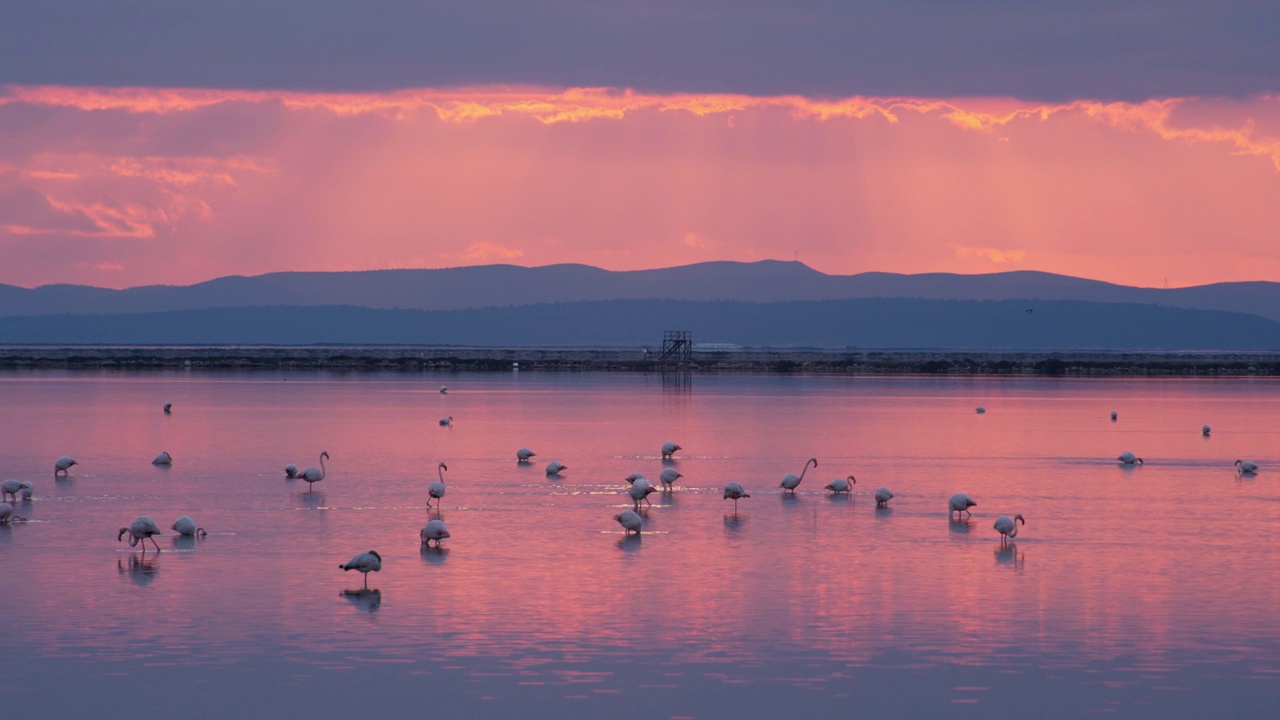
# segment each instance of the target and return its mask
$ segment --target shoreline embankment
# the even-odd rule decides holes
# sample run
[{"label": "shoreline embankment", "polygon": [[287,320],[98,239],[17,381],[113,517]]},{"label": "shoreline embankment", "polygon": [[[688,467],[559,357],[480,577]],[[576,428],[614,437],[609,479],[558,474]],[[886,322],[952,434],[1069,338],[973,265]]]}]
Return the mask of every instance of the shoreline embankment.
[{"label": "shoreline embankment", "polygon": [[691,362],[663,362],[655,348],[591,347],[500,348],[478,347],[363,346],[0,346],[0,369],[121,370],[220,370],[385,372],[458,371],[477,372],[558,371],[733,373],[801,373],[863,375],[959,375],[1252,377],[1280,376],[1280,354],[1200,351],[1047,351],[823,349],[749,348],[726,351],[695,351]]}]

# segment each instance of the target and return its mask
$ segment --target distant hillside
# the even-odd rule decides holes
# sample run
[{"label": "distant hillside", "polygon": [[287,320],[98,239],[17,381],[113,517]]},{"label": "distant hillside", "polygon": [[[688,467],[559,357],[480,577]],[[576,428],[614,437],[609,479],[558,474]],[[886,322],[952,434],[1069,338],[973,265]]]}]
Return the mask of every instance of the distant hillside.
[{"label": "distant hillside", "polygon": [[557,265],[533,268],[499,265],[431,270],[400,270],[329,273],[295,272],[246,277],[226,277],[190,286],[151,286],[117,290],[57,284],[29,290],[0,284],[0,316],[60,314],[105,314],[264,306],[350,306],[387,309],[444,310],[606,300],[665,299],[704,301],[780,302],[867,298],[905,298],[979,300],[1029,299],[1132,303],[1241,312],[1280,321],[1280,282],[1226,283],[1170,290],[1130,287],[1046,273],[1026,271],[982,275],[865,273],[851,276],[826,275],[797,262],[763,261],[754,263],[714,262],[654,270],[617,272],[581,265]]},{"label": "distant hillside", "polygon": [[1048,301],[1037,302],[1029,314],[1023,301],[952,301],[909,299],[858,299],[850,300],[762,303],[635,300],[551,304],[446,311],[380,310],[351,307],[254,307],[103,316],[69,315],[0,318],[0,339],[9,344],[402,344],[506,346],[634,346],[658,344],[666,329],[690,329],[698,342],[732,343],[746,346],[977,349],[1217,350],[1229,351],[1280,350],[1280,323],[1245,314],[1131,304]]}]

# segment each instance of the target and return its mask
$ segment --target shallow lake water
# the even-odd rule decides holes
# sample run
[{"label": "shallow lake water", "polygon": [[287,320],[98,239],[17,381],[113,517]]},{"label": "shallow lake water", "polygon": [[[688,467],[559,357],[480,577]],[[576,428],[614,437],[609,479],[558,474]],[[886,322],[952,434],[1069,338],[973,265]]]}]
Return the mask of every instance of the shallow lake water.
[{"label": "shallow lake water", "polygon": [[[464,717],[842,717],[857,714],[905,717],[1080,716],[1102,712],[1119,717],[1274,717],[1280,692],[1280,383],[1263,380],[1139,380],[730,376],[679,378],[622,374],[155,374],[17,372],[0,375],[0,477],[33,481],[35,498],[15,506],[29,521],[0,525],[0,584],[6,621],[0,636],[0,697],[12,716],[336,717],[450,713]],[[670,438],[684,447],[669,464],[683,475],[672,492],[652,495],[641,536],[626,537],[612,516],[631,505],[623,477],[637,471],[657,484],[661,444]],[[148,514],[164,529],[158,554],[117,541],[117,530]],[[328,450],[327,477],[313,487],[284,477],[285,464],[313,465]],[[384,559],[363,593],[361,576],[337,566],[371,548]],[[453,534],[440,549],[422,549],[417,531],[438,516]],[[1028,522],[1006,548],[992,527],[996,516],[1018,513]],[[970,520],[949,520],[946,499],[960,491],[978,501]],[[427,509],[427,489],[441,460],[449,465],[440,509]],[[199,540],[179,538],[168,527],[186,513],[210,532]],[[777,485],[817,457],[793,498]],[[822,486],[853,473],[854,494],[833,498]],[[752,494],[735,508],[721,490],[732,479]],[[79,460],[66,479],[54,479],[54,460],[65,453]],[[1260,473],[1240,478],[1231,463],[1239,457],[1259,463]],[[879,510],[871,494],[884,485],[896,496]],[[1126,449],[1146,459],[1138,468],[1114,461]],[[543,472],[551,459],[569,466],[558,480]],[[538,453],[527,466],[514,460],[521,446]],[[171,468],[149,462],[162,449],[173,455]]]}]

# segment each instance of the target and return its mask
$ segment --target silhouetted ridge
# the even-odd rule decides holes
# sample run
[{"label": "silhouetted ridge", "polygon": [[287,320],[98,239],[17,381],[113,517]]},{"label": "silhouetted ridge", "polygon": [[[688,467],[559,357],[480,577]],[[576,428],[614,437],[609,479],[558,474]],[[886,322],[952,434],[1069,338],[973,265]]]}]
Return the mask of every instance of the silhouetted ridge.
[{"label": "silhouetted ridge", "polygon": [[910,275],[876,272],[848,276],[826,275],[798,262],[769,260],[750,263],[718,261],[662,269],[616,272],[574,263],[528,268],[508,264],[428,270],[387,270],[352,272],[283,272],[251,277],[231,276],[187,286],[145,286],[120,291],[71,285],[53,285],[30,289],[0,285],[0,317],[64,313],[109,314],[231,307],[347,305],[383,309],[447,310],[590,301],[664,299],[698,301],[784,302],[874,298],[906,298],[972,300],[1026,299],[1132,303],[1249,313],[1280,322],[1280,284],[1267,282],[1224,283],[1181,289],[1136,288],[1036,271],[1018,271],[981,275],[934,273]]}]

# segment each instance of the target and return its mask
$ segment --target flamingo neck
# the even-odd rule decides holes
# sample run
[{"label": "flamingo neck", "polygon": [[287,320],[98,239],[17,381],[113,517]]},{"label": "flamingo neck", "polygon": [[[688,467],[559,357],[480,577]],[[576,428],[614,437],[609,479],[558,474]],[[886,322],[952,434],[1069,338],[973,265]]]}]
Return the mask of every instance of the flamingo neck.
[{"label": "flamingo neck", "polygon": [[810,465],[810,464],[814,464],[816,468],[816,464],[813,459],[809,459],[811,460],[807,461],[800,475],[800,479],[802,480]]}]

